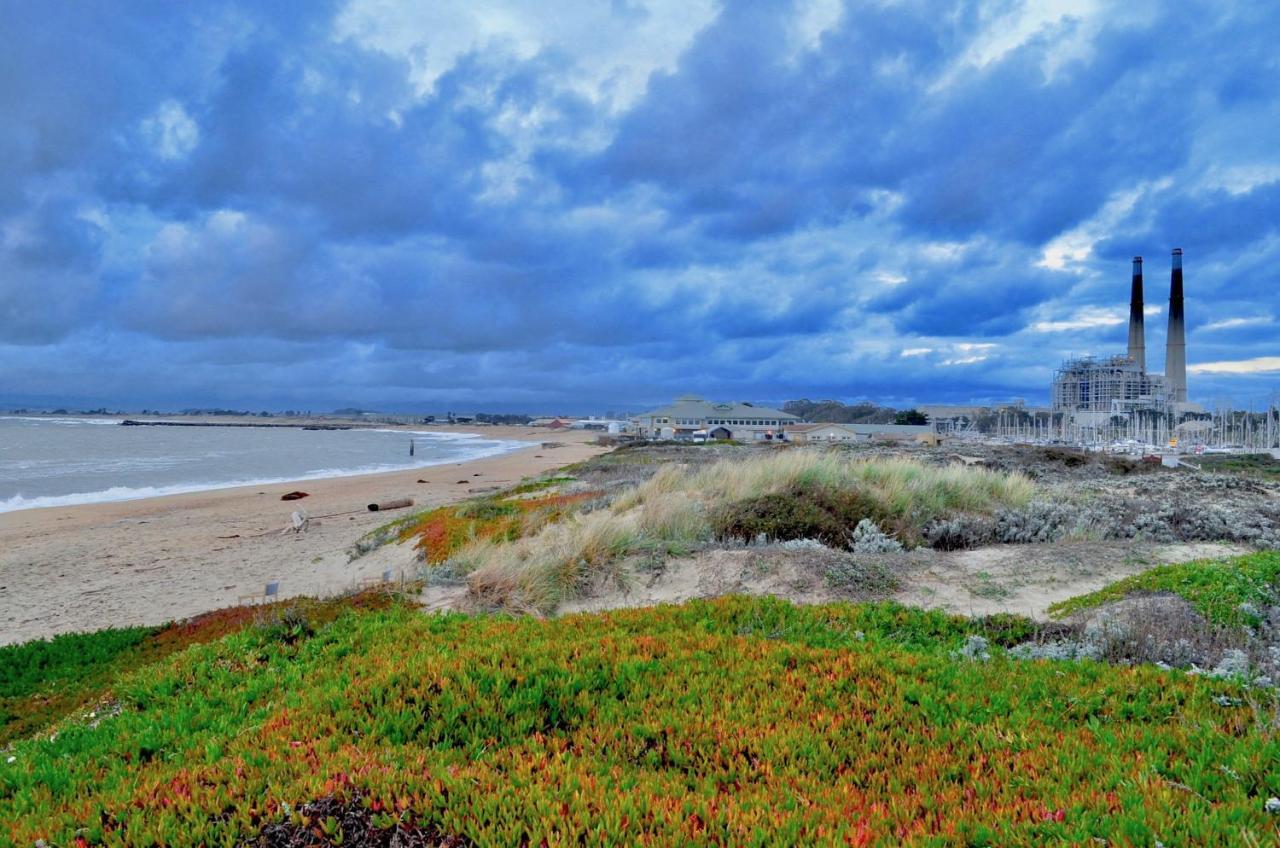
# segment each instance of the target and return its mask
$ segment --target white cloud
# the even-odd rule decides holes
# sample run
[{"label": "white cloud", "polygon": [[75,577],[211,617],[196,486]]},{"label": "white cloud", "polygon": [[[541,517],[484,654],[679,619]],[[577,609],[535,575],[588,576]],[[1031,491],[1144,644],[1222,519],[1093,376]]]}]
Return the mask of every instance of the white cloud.
[{"label": "white cloud", "polygon": [[165,100],[153,115],[142,122],[141,128],[143,135],[162,159],[169,161],[185,158],[199,144],[200,134],[198,126],[177,100]]},{"label": "white cloud", "polygon": [[933,352],[934,348],[924,347],[917,347],[913,348],[906,348],[901,351],[900,356],[903,357],[913,357],[926,355]]},{"label": "white cloud", "polygon": [[1266,185],[1280,180],[1280,164],[1269,162],[1256,162],[1245,164],[1218,165],[1206,175],[1203,185],[1207,188],[1221,188],[1234,195],[1245,194],[1260,186]]},{"label": "white cloud", "polygon": [[1188,373],[1207,374],[1252,374],[1280,372],[1280,356],[1269,356],[1242,360],[1231,360],[1194,364],[1187,367]]},{"label": "white cloud", "polygon": [[439,77],[448,71],[462,55],[475,50],[506,51],[520,58],[529,58],[543,50],[556,49],[574,57],[578,68],[570,82],[573,88],[611,110],[623,109],[642,95],[651,72],[673,68],[679,56],[719,9],[716,0],[651,0],[645,3],[605,3],[592,0],[565,0],[552,8],[533,3],[514,6],[494,0],[442,0],[428,4],[407,4],[393,0],[354,0],[335,21],[336,38],[350,38],[364,46],[405,57],[413,68],[415,82],[423,94],[430,93]]},{"label": "white cloud", "polygon": [[1074,270],[1070,265],[1081,263],[1089,259],[1097,242],[1117,231],[1122,223],[1128,222],[1135,213],[1145,211],[1138,205],[1141,200],[1170,186],[1173,180],[1167,178],[1141,183],[1112,193],[1106,202],[1092,217],[1073,228],[1055,237],[1044,246],[1039,266],[1053,270]]},{"label": "white cloud", "polygon": [[1069,331],[1121,325],[1127,320],[1127,314],[1124,310],[1093,307],[1086,307],[1075,312],[1072,317],[1061,320],[1042,320],[1029,325],[1032,331],[1042,333]]},{"label": "white cloud", "polygon": [[1273,323],[1273,318],[1269,315],[1262,316],[1240,317],[1225,319],[1209,323],[1199,329],[1206,331],[1213,331],[1251,326],[1261,326]]},{"label": "white cloud", "polygon": [[798,14],[794,17],[788,39],[794,53],[815,49],[819,46],[822,35],[840,22],[844,13],[843,4],[838,0],[808,0],[799,4]]},{"label": "white cloud", "polygon": [[[945,89],[972,73],[980,71],[1036,38],[1046,37],[1046,46],[1041,61],[1041,70],[1047,80],[1051,80],[1063,66],[1073,61],[1086,60],[1092,56],[1094,40],[1105,24],[1116,22],[1115,8],[1101,0],[1027,0],[1019,4],[992,4],[997,13],[987,17],[982,28],[970,42],[968,47],[939,77],[930,89],[932,94]],[[1148,17],[1150,11],[1126,10],[1128,17]]]},{"label": "white cloud", "polygon": [[990,358],[990,353],[998,346],[993,343],[957,343],[951,346],[956,355],[942,361],[941,364],[945,366],[953,366],[975,364],[985,361]]}]

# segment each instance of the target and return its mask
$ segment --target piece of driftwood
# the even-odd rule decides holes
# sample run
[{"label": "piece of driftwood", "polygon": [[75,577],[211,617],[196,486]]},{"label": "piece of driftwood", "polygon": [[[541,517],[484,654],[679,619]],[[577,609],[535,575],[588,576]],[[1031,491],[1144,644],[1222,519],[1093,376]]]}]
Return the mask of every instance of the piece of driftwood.
[{"label": "piece of driftwood", "polygon": [[301,491],[293,491],[281,496],[281,501],[291,501],[309,497],[309,493]]},{"label": "piece of driftwood", "polygon": [[311,522],[309,517],[305,510],[300,510],[292,513],[291,518],[291,526],[284,531],[286,533],[291,531],[295,533],[301,533],[307,530]]},{"label": "piece of driftwood", "polygon": [[415,502],[410,498],[400,498],[377,503],[369,503],[367,509],[371,512],[376,512],[404,508],[412,506]]}]

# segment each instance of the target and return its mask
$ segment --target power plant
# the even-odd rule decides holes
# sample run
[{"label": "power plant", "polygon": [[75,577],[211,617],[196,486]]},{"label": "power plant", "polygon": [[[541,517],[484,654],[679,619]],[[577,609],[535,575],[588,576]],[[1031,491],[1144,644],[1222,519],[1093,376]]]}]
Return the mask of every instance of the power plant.
[{"label": "power plant", "polygon": [[1108,430],[1114,434],[1145,435],[1152,441],[1161,440],[1175,428],[1182,413],[1201,411],[1187,402],[1185,335],[1182,254],[1181,248],[1173,250],[1172,259],[1164,376],[1146,371],[1143,257],[1133,257],[1127,354],[1103,357],[1087,356],[1068,359],[1055,373],[1052,388],[1052,410],[1079,432]]},{"label": "power plant", "polygon": [[1125,354],[1072,356],[1053,373],[1050,408],[1030,408],[1020,401],[993,407],[926,407],[936,429],[959,437],[989,435],[1001,441],[1076,445],[1096,450],[1155,457],[1167,465],[1187,465],[1184,455],[1229,452],[1269,451],[1280,459],[1280,392],[1273,393],[1264,411],[1236,409],[1227,401],[1219,401],[1211,411],[1188,401],[1183,263],[1183,250],[1172,250],[1164,374],[1148,372],[1143,257],[1133,257],[1127,347]]}]

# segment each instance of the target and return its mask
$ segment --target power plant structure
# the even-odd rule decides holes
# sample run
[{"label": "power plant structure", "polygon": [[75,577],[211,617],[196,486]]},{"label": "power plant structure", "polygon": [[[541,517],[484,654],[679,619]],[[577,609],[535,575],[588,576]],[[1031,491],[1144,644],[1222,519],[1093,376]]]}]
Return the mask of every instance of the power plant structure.
[{"label": "power plant structure", "polygon": [[1185,325],[1183,285],[1182,249],[1173,249],[1164,375],[1149,373],[1146,368],[1143,262],[1140,256],[1133,258],[1127,354],[1102,357],[1086,356],[1069,359],[1056,371],[1052,386],[1052,411],[1061,415],[1063,432],[1073,432],[1079,439],[1100,438],[1139,438],[1151,443],[1160,443],[1174,435],[1182,413],[1200,412],[1200,408],[1187,403]]}]

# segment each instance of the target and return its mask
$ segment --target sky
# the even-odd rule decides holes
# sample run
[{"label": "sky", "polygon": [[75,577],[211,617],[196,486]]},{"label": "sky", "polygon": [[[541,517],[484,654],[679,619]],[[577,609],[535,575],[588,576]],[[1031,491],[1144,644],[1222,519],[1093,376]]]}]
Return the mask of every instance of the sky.
[{"label": "sky", "polygon": [[686,392],[731,400],[866,399],[888,404],[1047,399],[1052,371],[1070,354],[1124,352],[1131,256],[1145,256],[1148,362],[1162,369],[1170,249],[1185,248],[1190,399],[1263,405],[1280,386],[1280,7],[1271,2],[1055,2],[572,0],[546,2],[350,0],[343,2],[0,0],[0,406],[466,409],[564,411],[643,408]]}]

